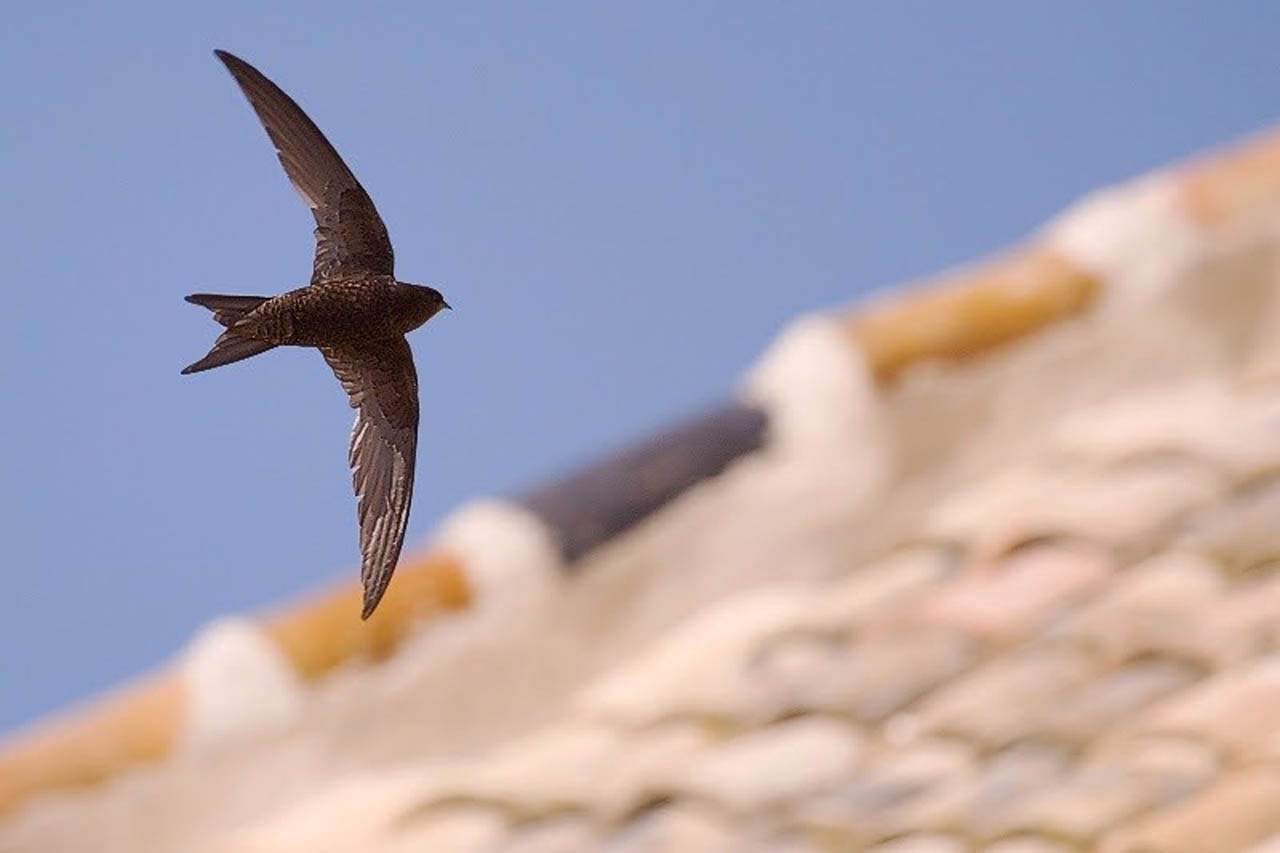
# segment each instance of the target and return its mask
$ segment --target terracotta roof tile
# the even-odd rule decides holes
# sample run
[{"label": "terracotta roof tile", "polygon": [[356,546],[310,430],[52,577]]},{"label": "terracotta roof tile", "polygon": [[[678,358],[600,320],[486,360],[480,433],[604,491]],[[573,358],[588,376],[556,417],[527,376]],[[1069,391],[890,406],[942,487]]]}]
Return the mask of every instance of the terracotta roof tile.
[{"label": "terracotta roof tile", "polygon": [[1134,851],[1157,850],[1175,853],[1229,853],[1265,839],[1280,829],[1280,812],[1274,806],[1280,799],[1280,768],[1258,767],[1232,773],[1214,784],[1198,795],[1164,808],[1128,827],[1105,837],[1098,848],[1103,851]]},{"label": "terracotta roof tile", "polygon": [[[1210,778],[1214,766],[1201,751],[1186,756],[1178,753],[1178,744],[1148,742],[1128,749],[1104,751],[1084,756],[1054,785],[1044,787],[1005,814],[995,828],[1002,833],[1039,833],[1078,844],[1090,844],[1110,828],[1144,812],[1176,802],[1190,795]],[[1174,754],[1158,754],[1161,749]]]},{"label": "terracotta roof tile", "polygon": [[1063,645],[1025,648],[997,659],[956,679],[925,699],[913,714],[924,732],[944,736],[958,737],[986,748],[1000,748],[1033,735],[1044,728],[1049,718],[1062,704],[1087,686],[1100,672],[1099,666],[1082,650]]},{"label": "terracotta roof tile", "polygon": [[870,849],[876,853],[965,853],[967,846],[962,839],[951,836],[936,834],[914,834],[877,845]]},{"label": "terracotta roof tile", "polygon": [[597,828],[588,820],[573,814],[548,818],[518,826],[500,843],[490,848],[497,853],[568,853],[589,848],[598,838]]},{"label": "terracotta roof tile", "polygon": [[[422,813],[410,819],[401,820],[395,827],[396,831],[386,839],[384,848],[395,853],[414,853],[427,850],[444,850],[466,853],[489,850],[507,836],[508,822],[499,810],[489,807],[469,805],[459,805]],[[332,839],[321,838],[314,841],[316,848]]]},{"label": "terracotta roof tile", "polygon": [[861,736],[854,727],[832,718],[813,715],[792,719],[732,738],[704,751],[670,781],[679,791],[710,802],[730,811],[747,815],[829,788],[855,771],[861,751]]},{"label": "terracotta roof tile", "polygon": [[636,815],[618,827],[609,835],[600,840],[599,849],[604,853],[660,853],[664,851],[688,851],[692,853],[725,853],[733,849],[735,836],[728,819],[695,804],[674,804],[663,801]]},{"label": "terracotta roof tile", "polygon": [[1056,627],[1054,634],[1078,642],[1110,665],[1141,657],[1169,658],[1194,662],[1207,667],[1222,653],[1222,647],[1216,644],[1208,623],[1208,612],[1214,603],[1223,599],[1225,585],[1214,565],[1200,555],[1172,552],[1157,555],[1131,568],[1098,596]]},{"label": "terracotta roof tile", "polygon": [[1280,707],[1280,655],[1263,658],[1216,674],[1157,704],[1132,726],[1137,731],[1188,736],[1211,745],[1239,760],[1244,760],[1262,751],[1278,731],[1276,707]]},{"label": "terracotta roof tile", "polygon": [[770,685],[776,692],[779,712],[813,711],[848,714],[861,722],[879,723],[970,667],[976,659],[976,644],[960,632],[934,628],[918,628],[904,625],[893,629],[878,629],[853,642],[838,642],[819,636],[799,635],[780,638],[761,651],[757,662],[749,674],[753,681]]},{"label": "terracotta roof tile", "polygon": [[1010,838],[999,841],[984,848],[984,853],[1074,853],[1076,848],[1072,845],[1049,838],[1031,836]]},{"label": "terracotta roof tile", "polygon": [[1143,713],[1148,706],[1157,700],[1183,689],[1200,677],[1202,670],[1179,659],[1154,657],[1137,658],[1104,673],[1078,692],[1068,697],[1049,713],[1044,732],[1052,738],[1080,746]]},{"label": "terracotta roof tile", "polygon": [[920,604],[915,617],[931,623],[954,628],[994,642],[1009,643],[1029,637],[1110,579],[1115,564],[1111,554],[1104,550],[1081,542],[1030,544],[939,588]]}]

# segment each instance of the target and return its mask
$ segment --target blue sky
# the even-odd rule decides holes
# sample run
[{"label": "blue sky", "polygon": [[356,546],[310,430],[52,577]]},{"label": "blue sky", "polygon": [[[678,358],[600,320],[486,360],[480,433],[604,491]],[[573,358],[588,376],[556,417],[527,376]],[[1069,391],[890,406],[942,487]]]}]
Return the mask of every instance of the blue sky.
[{"label": "blue sky", "polygon": [[466,498],[517,490],[723,395],[786,319],[970,260],[1014,241],[1084,192],[1265,127],[1280,115],[1280,7],[1271,4],[775,3],[362,3],[315,3],[25,4],[0,31],[0,181],[6,300],[0,322],[5,417],[0,432],[0,732],[161,662],[200,624],[218,614],[256,609],[356,571],[358,547],[344,454],[351,410],[318,354],[287,349],[192,378],[177,371],[204,353],[217,332],[205,312],[181,302],[189,291],[273,293],[306,283],[311,264],[310,217],[283,175],[254,116],[210,50],[223,46],[256,64],[304,105],[378,202],[396,247],[399,277],[440,287],[456,309],[413,335],[424,409],[411,545]]}]

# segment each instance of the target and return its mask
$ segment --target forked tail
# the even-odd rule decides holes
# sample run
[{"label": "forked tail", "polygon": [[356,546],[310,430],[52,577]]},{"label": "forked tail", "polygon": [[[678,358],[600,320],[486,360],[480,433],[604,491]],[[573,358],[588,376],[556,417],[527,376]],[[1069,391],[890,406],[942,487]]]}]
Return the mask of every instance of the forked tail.
[{"label": "forked tail", "polygon": [[193,294],[185,297],[185,301],[204,307],[214,312],[215,321],[226,327],[230,327],[244,316],[263,303],[268,301],[269,297],[233,295],[203,294]]},{"label": "forked tail", "polygon": [[267,301],[269,297],[208,294],[194,294],[186,297],[186,301],[212,310],[215,321],[227,328],[205,357],[183,369],[182,374],[190,374],[229,364],[258,354],[273,348],[274,344],[241,335],[231,327],[252,310]]}]

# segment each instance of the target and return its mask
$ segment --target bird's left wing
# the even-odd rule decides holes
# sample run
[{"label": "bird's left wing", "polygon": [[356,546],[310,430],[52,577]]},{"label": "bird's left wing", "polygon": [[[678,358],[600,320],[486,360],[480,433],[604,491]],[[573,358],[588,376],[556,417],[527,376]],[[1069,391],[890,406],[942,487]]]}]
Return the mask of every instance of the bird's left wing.
[{"label": "bird's left wing", "polygon": [[334,148],[296,102],[254,67],[230,53],[219,50],[214,52],[229,70],[256,113],[275,147],[280,161],[292,183],[313,212],[316,222],[316,249],[312,281],[316,282],[366,272],[394,276],[394,253],[385,227],[371,199]]},{"label": "bird's left wing", "polygon": [[349,457],[358,504],[364,596],[362,618],[368,618],[379,603],[392,577],[403,543],[413,491],[419,411],[417,377],[409,345],[403,337],[359,347],[322,347],[323,355],[348,394],[357,414],[350,440]]}]

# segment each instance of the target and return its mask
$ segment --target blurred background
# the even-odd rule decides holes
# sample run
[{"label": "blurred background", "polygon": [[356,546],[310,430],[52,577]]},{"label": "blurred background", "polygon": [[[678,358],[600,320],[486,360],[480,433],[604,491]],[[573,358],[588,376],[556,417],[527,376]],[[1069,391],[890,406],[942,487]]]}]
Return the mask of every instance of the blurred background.
[{"label": "blurred background", "polygon": [[219,3],[198,11],[167,4],[29,4],[8,14],[0,40],[0,172],[7,301],[0,316],[3,388],[0,597],[0,730],[7,730],[160,662],[211,616],[263,607],[356,571],[357,543],[345,450],[351,412],[327,368],[313,352],[281,351],[201,376],[179,377],[179,368],[206,352],[217,331],[205,312],[181,302],[190,291],[274,293],[306,283],[312,250],[311,218],[287,182],[255,117],[210,50],[222,46],[253,62],[306,108],[371,193],[392,233],[400,278],[440,286],[456,310],[412,336],[424,396],[419,471],[409,548],[464,499],[518,490],[721,396],[787,319],[983,255],[1015,240],[1083,193],[1267,126],[1280,113],[1275,61],[1280,9],[1271,4],[1132,3],[1053,8],[1016,3],[378,4],[321,3]]}]

